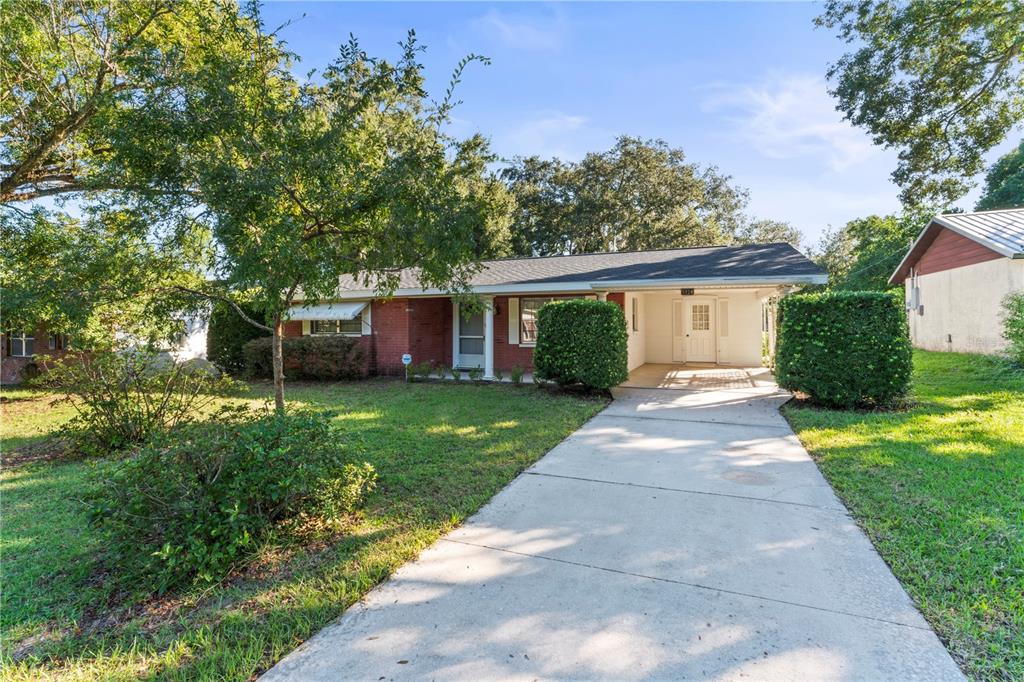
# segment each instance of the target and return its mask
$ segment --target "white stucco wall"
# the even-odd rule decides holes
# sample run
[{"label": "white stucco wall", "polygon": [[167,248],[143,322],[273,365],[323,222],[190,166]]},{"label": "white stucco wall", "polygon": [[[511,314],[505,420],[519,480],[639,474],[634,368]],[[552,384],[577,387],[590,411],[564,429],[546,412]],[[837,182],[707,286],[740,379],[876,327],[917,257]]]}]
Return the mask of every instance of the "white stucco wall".
[{"label": "white stucco wall", "polygon": [[[694,295],[716,298],[717,355],[719,363],[741,366],[761,366],[761,309],[762,295],[769,293],[752,290],[719,290],[696,290]],[[677,291],[641,293],[641,309],[644,313],[644,361],[650,363],[672,363],[672,300],[685,299]],[[728,323],[723,327],[720,313],[722,309],[719,303],[724,300],[728,302],[727,307]],[[722,336],[722,331],[727,331],[727,336]]]},{"label": "white stucco wall", "polygon": [[[919,292],[919,303],[924,306],[923,315],[914,310],[908,312],[912,344],[916,347],[929,350],[992,354],[1002,351],[1006,344],[1002,337],[1001,302],[1008,293],[1024,290],[1024,260],[1001,259],[993,260],[916,277],[916,282]],[[909,279],[905,288],[908,302],[911,295],[911,287]]]}]

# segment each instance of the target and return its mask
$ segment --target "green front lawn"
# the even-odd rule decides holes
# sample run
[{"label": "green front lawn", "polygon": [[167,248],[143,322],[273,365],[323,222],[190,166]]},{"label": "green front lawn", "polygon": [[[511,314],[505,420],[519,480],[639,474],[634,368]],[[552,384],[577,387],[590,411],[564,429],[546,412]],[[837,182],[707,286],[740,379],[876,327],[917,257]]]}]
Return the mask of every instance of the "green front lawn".
[{"label": "green front lawn", "polygon": [[[102,550],[77,500],[91,470],[104,468],[105,462],[37,462],[4,470],[0,476],[0,498],[3,519],[0,544],[3,559],[0,662],[6,679],[64,676],[95,679],[118,679],[156,676],[173,679],[249,679],[278,660],[442,534],[469,516],[520,472],[603,407],[605,401],[553,394],[531,387],[454,384],[408,384],[377,379],[368,382],[288,386],[289,401],[338,412],[335,421],[346,438],[377,468],[381,483],[369,500],[363,518],[335,541],[297,548],[267,547],[256,565],[218,586],[146,601],[129,598],[99,571],[97,558]],[[71,413],[53,408],[49,394],[18,390],[5,392],[0,434],[5,455],[13,447],[39,447]],[[252,396],[262,399],[269,394],[266,386],[257,386]]]},{"label": "green front lawn", "polygon": [[874,413],[832,411],[789,405],[783,411],[821,469],[965,671],[974,679],[1024,680],[1024,373],[1012,370],[1004,361],[987,357],[915,351],[913,385],[915,406],[906,412]]}]

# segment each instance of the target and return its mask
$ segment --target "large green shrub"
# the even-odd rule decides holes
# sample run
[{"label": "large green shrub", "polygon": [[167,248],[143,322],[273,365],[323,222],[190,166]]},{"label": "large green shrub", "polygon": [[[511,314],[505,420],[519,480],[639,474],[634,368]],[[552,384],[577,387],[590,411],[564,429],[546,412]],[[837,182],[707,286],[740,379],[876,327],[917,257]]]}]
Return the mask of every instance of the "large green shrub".
[{"label": "large green shrub", "polygon": [[885,406],[895,403],[907,393],[911,372],[911,349],[905,312],[900,298],[893,293],[844,291],[786,296],[780,301],[776,363],[776,376],[780,386],[807,394],[815,403],[838,408]]},{"label": "large green shrub", "polygon": [[[290,337],[283,339],[283,354],[285,374],[288,378],[320,380],[343,380],[364,378],[368,375],[369,365],[366,351],[357,338],[338,335],[312,336]],[[269,378],[273,376],[271,337],[248,341],[243,348],[244,364],[248,375],[255,378]]]},{"label": "large green shrub", "polygon": [[90,455],[103,455],[144,441],[152,434],[201,417],[205,409],[219,397],[234,393],[240,388],[239,384],[220,374],[210,365],[194,361],[177,363],[166,354],[141,350],[70,355],[47,362],[47,371],[32,382],[61,391],[76,413],[61,431],[75,453]]},{"label": "large green shrub", "polygon": [[[249,323],[231,306],[226,303],[218,302],[213,307],[209,321],[207,335],[207,359],[226,372],[239,375],[245,368],[243,350],[244,344],[251,340],[268,336],[268,332]],[[257,321],[262,321],[263,313],[241,305],[245,314]]]},{"label": "large green shrub", "polygon": [[284,415],[238,408],[220,413],[214,421],[190,424],[157,435],[132,456],[105,469],[85,498],[91,506],[91,520],[103,532],[110,565],[128,582],[143,583],[161,592],[186,583],[216,581],[251,558],[254,552],[274,534],[295,531],[300,523],[335,521],[354,510],[375,484],[376,475],[368,463],[358,463],[324,414],[313,412],[295,412]]},{"label": "large green shrub", "polygon": [[574,299],[547,303],[540,309],[538,319],[538,337],[534,355],[535,372],[539,378],[563,385],[577,384],[596,389],[607,389],[626,380],[628,373],[628,359],[626,321],[622,309],[614,302]]},{"label": "large green shrub", "polygon": [[1016,292],[1007,295],[1003,301],[1003,336],[1008,342],[1007,352],[1013,361],[1018,364],[1024,366],[1024,292]]}]

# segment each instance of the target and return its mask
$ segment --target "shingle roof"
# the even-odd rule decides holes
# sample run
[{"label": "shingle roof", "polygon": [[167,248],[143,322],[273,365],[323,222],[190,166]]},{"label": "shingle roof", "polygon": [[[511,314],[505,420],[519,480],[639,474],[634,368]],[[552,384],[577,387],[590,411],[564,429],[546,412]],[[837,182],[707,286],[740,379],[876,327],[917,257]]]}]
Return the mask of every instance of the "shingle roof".
[{"label": "shingle roof", "polygon": [[909,275],[909,270],[925,252],[942,228],[948,229],[974,241],[1008,258],[1024,258],[1024,208],[1017,208],[969,213],[942,214],[933,218],[921,232],[891,276],[889,282],[894,285],[901,282]]},{"label": "shingle roof", "polygon": [[[482,269],[471,278],[472,287],[507,287],[567,283],[599,285],[606,283],[642,280],[655,282],[659,280],[726,280],[743,279],[773,281],[791,278],[793,282],[824,281],[825,272],[787,243],[708,247],[491,260],[482,262]],[[419,288],[417,272],[411,269],[401,272],[399,290]],[[344,278],[340,284],[341,291],[365,290],[365,286],[351,278]]]}]

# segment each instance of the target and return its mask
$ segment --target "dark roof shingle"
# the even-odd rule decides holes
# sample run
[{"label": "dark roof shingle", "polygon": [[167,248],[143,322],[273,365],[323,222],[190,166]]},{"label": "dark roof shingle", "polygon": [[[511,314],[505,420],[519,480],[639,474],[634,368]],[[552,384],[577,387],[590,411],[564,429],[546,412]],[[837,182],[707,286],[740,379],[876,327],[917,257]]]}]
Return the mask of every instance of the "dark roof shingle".
[{"label": "dark roof shingle", "polygon": [[[688,279],[711,280],[723,278],[762,278],[824,276],[823,270],[787,243],[689,248],[490,260],[481,263],[482,269],[469,281],[472,286],[520,285],[571,282],[601,283],[634,280],[675,280]],[[399,289],[411,289],[419,287],[417,271],[411,269],[401,272]],[[366,288],[352,278],[345,278],[341,283],[341,290],[361,290]]]}]

